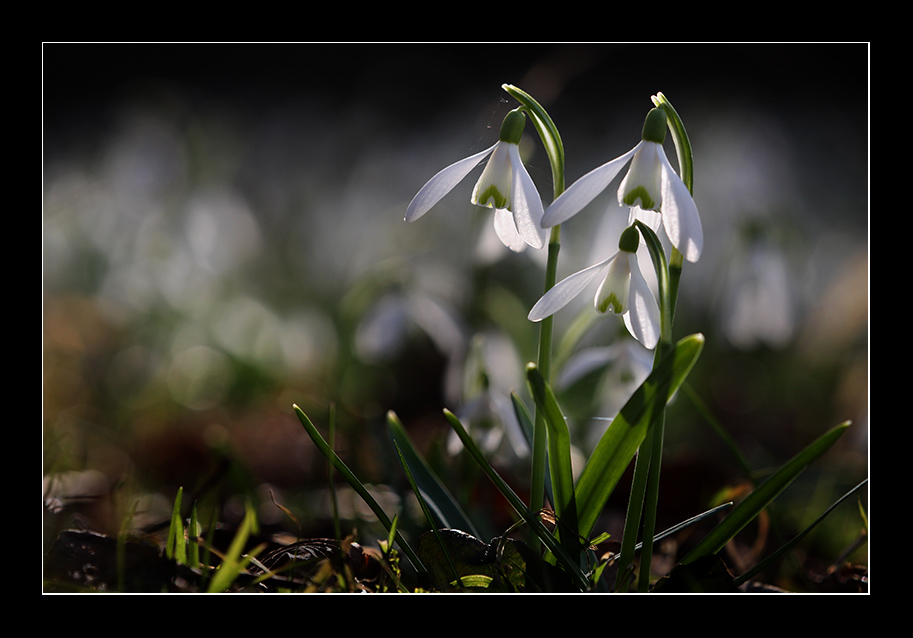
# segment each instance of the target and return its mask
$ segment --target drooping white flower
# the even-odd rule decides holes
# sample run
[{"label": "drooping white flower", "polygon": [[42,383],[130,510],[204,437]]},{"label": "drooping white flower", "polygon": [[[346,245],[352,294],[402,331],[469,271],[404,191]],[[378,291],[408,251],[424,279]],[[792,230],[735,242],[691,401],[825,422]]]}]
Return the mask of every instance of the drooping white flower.
[{"label": "drooping white flower", "polygon": [[619,244],[619,251],[607,259],[567,277],[545,293],[529,312],[528,319],[532,321],[540,321],[561,309],[586,288],[595,279],[605,272],[603,281],[596,293],[594,304],[597,311],[604,313],[611,309],[613,313],[621,315],[630,334],[646,347],[652,349],[656,346],[660,333],[660,316],[658,304],[638,265],[636,253],[639,242],[637,228],[629,227],[622,235]]},{"label": "drooping white flower", "polygon": [[412,222],[420,218],[467,176],[486,156],[490,158],[473,190],[471,201],[476,205],[495,209],[494,227],[503,244],[517,253],[529,245],[537,249],[544,247],[547,233],[541,224],[544,208],[536,187],[520,158],[518,143],[525,123],[525,115],[519,109],[509,112],[502,125],[498,142],[490,148],[459,161],[443,169],[430,179],[415,196],[406,211],[405,222]]},{"label": "drooping white flower", "polygon": [[617,195],[619,205],[661,212],[664,229],[672,244],[690,262],[697,262],[703,249],[703,231],[697,208],[688,189],[672,167],[663,149],[667,117],[662,109],[654,108],[649,112],[644,125],[642,140],[631,150],[584,175],[561,194],[545,212],[541,225],[546,228],[562,223],[577,213],[603,192],[630,160],[630,168],[621,182]]}]

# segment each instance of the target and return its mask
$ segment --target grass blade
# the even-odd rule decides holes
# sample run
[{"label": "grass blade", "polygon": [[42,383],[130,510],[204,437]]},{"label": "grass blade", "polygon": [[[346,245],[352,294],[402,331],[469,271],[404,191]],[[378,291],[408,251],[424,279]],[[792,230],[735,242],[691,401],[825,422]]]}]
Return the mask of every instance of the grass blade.
[{"label": "grass blade", "polygon": [[752,477],[752,471],[749,464],[740,450],[732,437],[718,420],[712,413],[704,401],[688,383],[684,383],[682,389],[683,394],[688,397],[697,411],[703,416],[706,421],[722,440],[731,451],[746,477]]},{"label": "grass blade", "polygon": [[822,455],[839,439],[849,426],[849,420],[833,428],[813,442],[755,489],[748,496],[732,509],[729,515],[718,525],[682,560],[682,564],[689,564],[705,556],[716,554],[740,531],[763,510],[812,462]]},{"label": "grass blade", "polygon": [[[198,537],[202,530],[198,518],[197,504],[194,503],[191,511],[191,515],[187,532],[191,539]],[[200,566],[200,560],[199,545],[195,542],[189,542],[187,548],[187,555],[189,566],[196,568]]]},{"label": "grass blade", "polygon": [[[247,501],[243,521],[236,532],[231,544],[222,561],[214,573],[207,589],[207,593],[218,593],[225,592],[237,578],[239,574],[245,570],[251,559],[241,556],[248,539],[257,529],[257,521],[252,505]],[[251,552],[251,556],[255,555],[260,549]]]},{"label": "grass blade", "polygon": [[187,559],[186,552],[186,545],[185,532],[181,513],[183,488],[179,487],[173,504],[173,508],[167,541],[166,548],[166,556],[170,559],[174,560],[177,564],[185,564]]},{"label": "grass blade", "polygon": [[456,415],[445,409],[443,414],[463,443],[464,447],[476,461],[482,470],[490,479],[515,511],[534,531],[543,543],[556,557],[571,578],[576,580],[581,589],[589,589],[589,583],[586,577],[580,570],[576,558],[572,558],[560,545],[557,540],[544,525],[537,514],[530,511],[523,502],[497,472],[490,465],[484,455],[469,435]]},{"label": "grass blade", "polygon": [[[449,551],[440,531],[440,526],[436,523],[428,504],[423,494],[416,481],[410,465],[397,441],[394,439],[394,445],[401,461],[409,483],[420,505],[423,512],[431,527],[453,576],[458,585],[460,582],[460,575],[455,563]],[[428,568],[433,570],[434,566],[429,564]],[[450,582],[448,577],[444,582]]]},{"label": "grass blade", "polygon": [[802,531],[772,554],[766,558],[760,563],[734,580],[734,584],[738,586],[749,580],[762,571],[771,563],[776,560],[808,534],[809,532],[821,522],[838,506],[845,500],[859,490],[867,483],[868,479],[866,479],[844,495],[834,503],[814,521]]},{"label": "grass blade", "polygon": [[[715,515],[733,506],[733,502],[727,502],[713,508],[700,514],[690,518],[675,525],[654,536],[653,539],[654,544],[667,537],[675,534],[682,530],[707,518]],[[638,543],[635,547],[636,551],[642,548],[643,543]]]},{"label": "grass blade", "polygon": [[[344,478],[369,507],[384,527],[390,532],[394,529],[392,522],[380,506],[361,482],[327,443],[307,416],[297,405],[293,405],[294,411],[310,437],[320,451]],[[421,561],[398,531],[395,535],[398,543],[403,552],[416,570],[424,571]]]},{"label": "grass blade", "polygon": [[684,338],[672,347],[639,388],[633,394],[615,418],[597,445],[582,473],[576,487],[579,533],[585,537],[589,537],[597,519],[623,473],[634,457],[654,420],[662,415],[665,405],[687,376],[703,348],[704,340],[702,335],[696,334]]}]

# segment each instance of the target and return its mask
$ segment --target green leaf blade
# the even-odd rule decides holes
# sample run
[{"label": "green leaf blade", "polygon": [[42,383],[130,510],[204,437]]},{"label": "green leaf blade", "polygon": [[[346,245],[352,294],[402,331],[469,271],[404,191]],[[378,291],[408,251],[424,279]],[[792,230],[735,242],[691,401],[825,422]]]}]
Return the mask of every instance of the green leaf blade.
[{"label": "green leaf blade", "polygon": [[836,426],[822,435],[784,465],[754,490],[743,500],[733,508],[729,515],[722,521],[682,560],[682,564],[691,563],[705,556],[716,554],[741,530],[773,501],[808,465],[826,452],[843,434],[850,425],[848,421]]},{"label": "green leaf blade", "polygon": [[538,537],[562,564],[570,577],[576,580],[582,590],[590,587],[585,575],[580,571],[576,557],[571,557],[561,546],[553,535],[544,525],[536,513],[530,511],[520,498],[494,469],[487,460],[484,455],[466,431],[458,417],[445,408],[444,415],[461,440],[465,448],[519,516],[532,528]]},{"label": "green leaf blade", "polygon": [[579,531],[582,536],[589,537],[597,519],[620,478],[638,450],[654,420],[662,416],[664,408],[669,399],[682,384],[699,356],[704,344],[704,335],[696,334],[684,338],[672,346],[641,386],[632,395],[601,438],[577,482],[576,491]]},{"label": "green leaf blade", "polygon": [[181,515],[183,487],[179,487],[174,501],[166,548],[166,556],[170,559],[174,560],[177,564],[185,564],[187,558],[186,553],[185,532]]},{"label": "green leaf blade", "polygon": [[[369,507],[383,526],[390,532],[394,533],[395,528],[393,523],[364,485],[328,444],[306,414],[297,405],[293,405],[293,410],[304,428],[318,449],[338,472],[342,475],[353,489]],[[424,570],[423,566],[415,553],[399,532],[395,530],[395,538],[406,556],[417,570]]]},{"label": "green leaf blade", "polygon": [[473,524],[457,501],[447,489],[414,446],[403,424],[394,412],[390,411],[387,415],[387,425],[393,440],[408,466],[405,471],[410,472],[422,496],[435,518],[435,522],[439,528],[458,529],[477,537],[479,535]]},{"label": "green leaf blade", "polygon": [[544,414],[548,435],[548,458],[550,469],[555,511],[564,528],[570,532],[563,535],[567,540],[564,545],[569,551],[573,550],[577,534],[577,510],[574,489],[574,482],[571,459],[570,434],[564,417],[550,386],[545,380],[535,364],[530,363],[527,368],[528,382],[537,407]]}]

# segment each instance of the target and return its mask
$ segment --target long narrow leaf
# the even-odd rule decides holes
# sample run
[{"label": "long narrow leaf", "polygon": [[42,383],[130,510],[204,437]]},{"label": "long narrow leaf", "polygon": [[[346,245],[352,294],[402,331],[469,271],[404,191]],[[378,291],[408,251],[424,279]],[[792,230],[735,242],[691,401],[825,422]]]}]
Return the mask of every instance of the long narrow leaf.
[{"label": "long narrow leaf", "polygon": [[528,446],[531,448],[533,440],[533,420],[526,406],[516,392],[511,392],[511,399],[513,407]]},{"label": "long narrow leaf", "polygon": [[[327,443],[307,416],[297,405],[293,405],[294,411],[310,437],[320,451],[344,478],[369,507],[384,527],[389,531],[394,529],[393,524],[380,506],[361,482]],[[415,569],[425,571],[417,555],[397,530],[396,538],[400,547]]]},{"label": "long narrow leaf", "polygon": [[833,511],[838,506],[844,501],[860,489],[867,483],[868,479],[864,480],[834,503],[814,521],[801,532],[794,537],[757,565],[734,580],[734,584],[738,586],[752,578],[781,556],[796,544],[809,533]]},{"label": "long narrow leaf", "polygon": [[538,408],[544,416],[548,434],[548,459],[555,500],[555,512],[563,527],[571,533],[558,534],[567,550],[572,551],[577,542],[577,516],[573,474],[571,462],[570,436],[566,421],[552,391],[535,364],[530,363],[527,368],[527,376],[531,391]]},{"label": "long narrow leaf", "polygon": [[833,428],[813,442],[755,489],[731,511],[729,515],[722,521],[682,560],[682,564],[689,564],[705,556],[716,554],[740,531],[763,510],[811,463],[827,451],[845,432],[850,423],[847,421]]},{"label": "long narrow leaf", "polygon": [[597,445],[582,473],[576,487],[579,533],[585,537],[589,537],[597,519],[626,468],[634,457],[654,420],[662,415],[665,405],[687,376],[703,348],[704,335],[696,334],[684,338],[672,347],[643,383],[634,393],[614,419]]},{"label": "long narrow leaf", "polygon": [[408,462],[408,467],[403,466],[410,474],[425,503],[431,511],[434,517],[433,523],[442,528],[458,529],[479,538],[479,534],[472,523],[459,504],[415,448],[402,423],[394,412],[390,411],[387,415],[387,424],[394,442],[404,462]]},{"label": "long narrow leaf", "polygon": [[463,443],[466,449],[520,517],[532,528],[543,543],[556,557],[565,569],[570,577],[575,579],[583,590],[588,588],[589,584],[584,574],[580,571],[577,560],[566,553],[549,530],[544,525],[537,514],[530,511],[523,502],[497,472],[490,465],[484,455],[466,431],[458,417],[445,408],[444,415]]},{"label": "long narrow leaf", "polygon": [[[654,544],[667,537],[673,535],[690,526],[733,506],[733,502],[727,502],[677,524],[655,535],[652,540]],[[639,543],[635,545],[635,550],[641,549],[644,543]]]},{"label": "long narrow leaf", "polygon": [[[533,444],[534,428],[533,419],[522,400],[515,392],[511,392],[511,399],[515,412],[528,445],[532,450]],[[550,477],[546,474],[544,485],[545,495],[550,503],[555,503]]]},{"label": "long narrow leaf", "polygon": [[[198,537],[202,530],[201,529],[198,518],[197,504],[195,502],[192,507],[190,520],[187,532],[191,539]],[[195,542],[190,542],[187,546],[187,554],[188,564],[195,568],[200,566],[200,560],[199,545]]]},{"label": "long narrow leaf", "polygon": [[176,563],[181,564],[186,563],[186,553],[185,534],[181,512],[183,487],[179,487],[174,501],[166,548],[166,554],[169,559],[173,559]]},{"label": "long narrow leaf", "polygon": [[432,513],[410,467],[410,464],[396,440],[394,440],[394,446],[396,449],[410,485],[420,505],[422,510],[432,527],[432,530],[439,544],[454,578],[459,583],[459,573],[440,531],[440,526],[434,521]]},{"label": "long narrow leaf", "polygon": [[248,501],[245,505],[245,515],[221,563],[215,572],[208,586],[207,593],[218,593],[226,591],[237,578],[240,573],[244,571],[252,556],[259,552],[262,547],[254,548],[246,559],[243,555],[243,551],[249,537],[256,532],[258,526],[255,513],[251,504]]}]

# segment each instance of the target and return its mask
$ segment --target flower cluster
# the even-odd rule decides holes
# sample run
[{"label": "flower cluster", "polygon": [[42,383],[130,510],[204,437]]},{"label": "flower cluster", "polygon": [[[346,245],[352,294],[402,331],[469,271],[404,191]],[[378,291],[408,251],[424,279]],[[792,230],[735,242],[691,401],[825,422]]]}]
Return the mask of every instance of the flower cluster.
[{"label": "flower cluster", "polygon": [[[407,209],[405,220],[410,223],[425,214],[486,157],[490,158],[472,193],[472,204],[494,209],[494,227],[503,244],[518,253],[528,245],[538,249],[545,245],[548,229],[569,220],[601,194],[630,161],[630,167],[620,184],[617,194],[619,205],[631,208],[629,223],[640,220],[657,229],[661,224],[672,245],[690,262],[698,261],[703,248],[703,233],[700,218],[690,191],[673,169],[663,150],[667,124],[666,112],[661,108],[653,108],[646,117],[640,142],[629,151],[584,175],[566,190],[545,211],[537,190],[519,156],[518,143],[526,120],[521,108],[511,111],[502,124],[498,142],[494,146],[457,162],[437,173],[416,195]],[[660,333],[658,304],[637,264],[636,253],[639,243],[639,232],[632,224],[621,236],[618,251],[606,260],[571,275],[550,289],[534,306],[527,317],[532,321],[541,321],[566,305],[600,274],[606,273],[594,301],[597,311],[622,315],[629,332],[647,348],[655,348]]]}]

